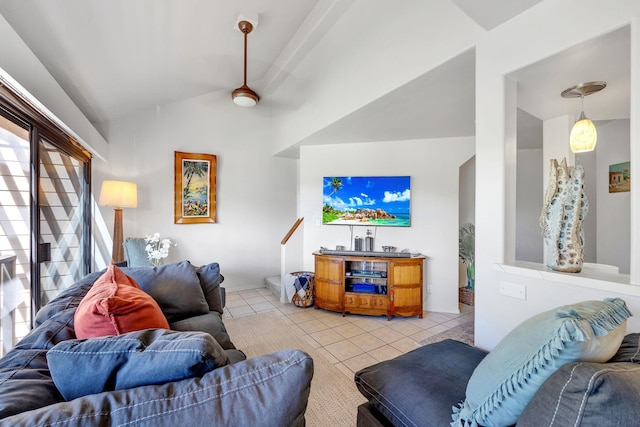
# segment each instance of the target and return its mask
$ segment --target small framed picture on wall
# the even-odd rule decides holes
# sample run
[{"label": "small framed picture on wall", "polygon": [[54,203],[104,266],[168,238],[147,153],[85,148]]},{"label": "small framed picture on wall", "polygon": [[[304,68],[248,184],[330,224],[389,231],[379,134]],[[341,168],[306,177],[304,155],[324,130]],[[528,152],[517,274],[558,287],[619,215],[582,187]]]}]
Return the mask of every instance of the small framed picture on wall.
[{"label": "small framed picture on wall", "polygon": [[626,162],[615,164],[609,166],[609,193],[629,192],[631,183],[630,178],[630,161]]},{"label": "small framed picture on wall", "polygon": [[210,223],[216,223],[216,156],[208,154],[185,153],[176,151],[174,161],[174,223],[179,224]]}]

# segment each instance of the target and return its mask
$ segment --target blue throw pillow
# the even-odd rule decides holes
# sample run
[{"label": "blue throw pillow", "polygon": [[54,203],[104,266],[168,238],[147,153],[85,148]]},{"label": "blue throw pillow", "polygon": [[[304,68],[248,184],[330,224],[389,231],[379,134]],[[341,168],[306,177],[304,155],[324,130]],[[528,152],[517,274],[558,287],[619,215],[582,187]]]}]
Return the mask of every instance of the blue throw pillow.
[{"label": "blue throw pillow", "polygon": [[199,377],[216,368],[230,363],[226,353],[210,334],[199,332],[182,332],[159,329],[146,329],[116,336],[93,338],[82,340],[77,339],[60,342],[47,352],[47,360],[52,379],[60,392],[67,401],[82,396],[107,391],[122,390],[145,385],[158,384],[194,377]]},{"label": "blue throw pillow", "polygon": [[589,301],[566,306],[539,314],[523,322],[505,337],[476,368],[467,385],[466,398],[459,408],[453,408],[453,426],[480,425],[488,427],[514,425],[524,409],[547,378],[565,364],[573,361],[605,362],[615,354],[624,336],[627,318],[632,315],[622,299],[616,298],[603,301]]}]

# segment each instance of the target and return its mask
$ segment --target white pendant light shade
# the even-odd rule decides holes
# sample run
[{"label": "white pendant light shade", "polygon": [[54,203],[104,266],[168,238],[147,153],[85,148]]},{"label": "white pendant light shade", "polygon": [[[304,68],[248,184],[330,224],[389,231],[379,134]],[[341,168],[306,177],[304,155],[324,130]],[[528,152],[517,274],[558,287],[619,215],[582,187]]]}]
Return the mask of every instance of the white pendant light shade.
[{"label": "white pendant light shade", "polygon": [[593,82],[582,83],[565,90],[560,94],[564,98],[575,98],[580,97],[582,105],[581,114],[579,118],[575,123],[570,134],[570,148],[572,152],[579,153],[592,151],[595,149],[597,141],[597,132],[594,123],[585,116],[584,111],[584,97],[600,91],[606,87],[607,83],[604,81],[591,81]]},{"label": "white pendant light shade", "polygon": [[582,113],[579,120],[574,125],[570,134],[570,148],[572,152],[579,153],[592,151],[595,149],[597,141],[597,133],[596,128],[592,121],[585,117],[584,112]]}]

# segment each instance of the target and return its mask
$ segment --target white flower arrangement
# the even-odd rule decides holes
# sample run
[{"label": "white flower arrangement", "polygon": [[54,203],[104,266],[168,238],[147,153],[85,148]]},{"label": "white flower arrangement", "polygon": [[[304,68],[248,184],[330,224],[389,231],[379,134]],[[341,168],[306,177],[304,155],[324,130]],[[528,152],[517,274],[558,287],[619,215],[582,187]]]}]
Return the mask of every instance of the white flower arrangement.
[{"label": "white flower arrangement", "polygon": [[170,247],[176,245],[169,239],[160,239],[159,233],[156,233],[152,235],[147,235],[145,238],[146,245],[145,249],[147,253],[147,258],[152,262],[153,266],[157,266],[161,263],[164,258],[168,257],[169,253]]}]

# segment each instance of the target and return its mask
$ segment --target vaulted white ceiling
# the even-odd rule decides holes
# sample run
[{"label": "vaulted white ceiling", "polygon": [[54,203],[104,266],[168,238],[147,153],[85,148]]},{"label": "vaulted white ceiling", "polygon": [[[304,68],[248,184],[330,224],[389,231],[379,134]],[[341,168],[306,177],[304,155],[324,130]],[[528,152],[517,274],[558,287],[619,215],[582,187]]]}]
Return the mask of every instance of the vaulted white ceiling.
[{"label": "vaulted white ceiling", "polygon": [[[89,119],[95,123],[215,91],[230,92],[242,84],[243,36],[234,27],[238,14],[257,13],[259,25],[249,36],[248,84],[262,96],[261,104],[270,105],[268,94],[306,54],[356,0],[107,0],[0,0],[0,12]],[[306,143],[316,143],[407,139],[473,135],[475,131],[475,51],[471,49],[307,138]],[[628,28],[619,30],[514,72],[510,76],[518,81],[520,108],[538,119],[579,114],[579,102],[560,98],[560,92],[568,86],[590,80],[608,80],[607,90],[584,100],[587,115],[594,119],[629,117],[630,44]],[[542,0],[450,0],[486,30],[490,30],[537,4]],[[421,95],[437,100],[438,108],[425,111],[420,104]]]}]

